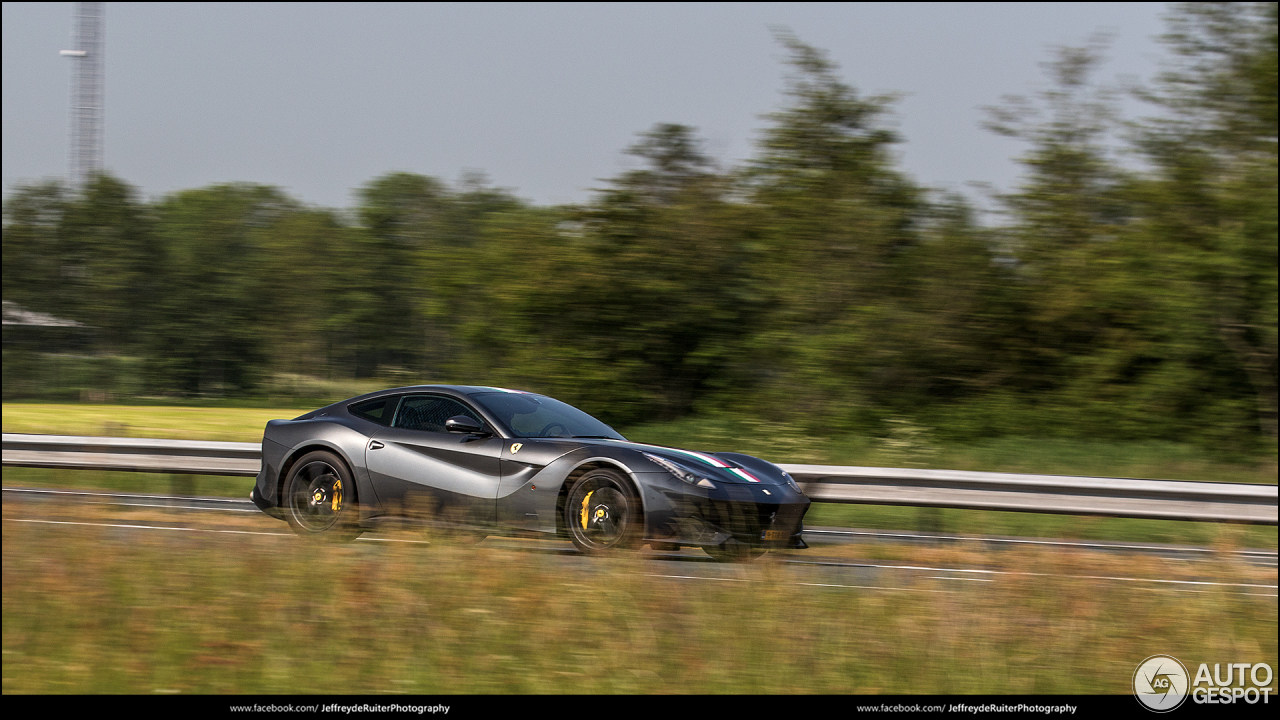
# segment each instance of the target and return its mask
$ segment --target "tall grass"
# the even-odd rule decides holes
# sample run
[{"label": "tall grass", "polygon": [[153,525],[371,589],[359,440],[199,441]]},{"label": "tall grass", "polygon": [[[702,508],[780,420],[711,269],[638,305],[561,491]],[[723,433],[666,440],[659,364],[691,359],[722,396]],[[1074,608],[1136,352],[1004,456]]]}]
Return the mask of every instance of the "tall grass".
[{"label": "tall grass", "polygon": [[[27,524],[7,513],[3,531],[3,692],[11,693],[1128,693],[1132,671],[1145,656],[1170,653],[1185,662],[1265,662],[1277,667],[1277,616],[1274,589],[1247,594],[1214,585],[1192,594],[1154,590],[1148,585],[1081,577],[1113,574],[1116,558],[1042,551],[969,554],[966,559],[993,568],[1049,574],[999,576],[995,582],[957,582],[890,576],[844,585],[901,586],[903,590],[816,586],[804,569],[767,561],[731,567],[722,582],[659,576],[693,574],[652,564],[634,555],[589,560],[479,546],[426,546],[404,543],[358,543],[348,546],[307,545],[290,537],[129,531],[116,528]],[[1259,571],[1222,558],[1197,570],[1216,580],[1256,582]],[[1125,559],[1132,575],[1173,577],[1165,560]]]}]

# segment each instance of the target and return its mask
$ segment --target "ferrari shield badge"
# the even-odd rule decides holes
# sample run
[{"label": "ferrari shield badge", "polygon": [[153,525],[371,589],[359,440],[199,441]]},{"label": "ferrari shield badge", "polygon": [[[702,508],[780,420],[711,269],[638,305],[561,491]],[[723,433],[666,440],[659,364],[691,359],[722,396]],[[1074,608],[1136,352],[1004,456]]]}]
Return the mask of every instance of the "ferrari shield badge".
[{"label": "ferrari shield badge", "polygon": [[512,454],[516,454],[522,448],[523,444],[521,443],[513,443],[510,449]]}]

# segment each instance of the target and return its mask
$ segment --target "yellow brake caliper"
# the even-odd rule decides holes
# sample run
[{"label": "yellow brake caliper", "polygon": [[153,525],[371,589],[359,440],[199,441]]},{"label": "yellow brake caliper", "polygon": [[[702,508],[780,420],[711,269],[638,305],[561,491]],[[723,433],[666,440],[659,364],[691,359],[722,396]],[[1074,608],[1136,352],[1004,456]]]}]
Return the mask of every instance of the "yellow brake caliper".
[{"label": "yellow brake caliper", "polygon": [[594,494],[594,491],[590,491],[583,499],[580,512],[581,523],[583,530],[587,530],[589,516],[588,509],[590,497]]},{"label": "yellow brake caliper", "polygon": [[336,480],[333,487],[332,503],[331,504],[332,511],[336,513],[339,509],[342,498],[342,486],[340,480]]}]

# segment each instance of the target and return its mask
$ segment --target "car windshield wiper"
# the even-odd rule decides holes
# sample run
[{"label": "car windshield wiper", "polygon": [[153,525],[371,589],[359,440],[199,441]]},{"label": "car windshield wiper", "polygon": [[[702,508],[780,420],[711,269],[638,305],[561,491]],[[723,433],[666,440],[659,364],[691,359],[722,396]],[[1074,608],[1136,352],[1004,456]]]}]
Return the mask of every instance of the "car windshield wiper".
[{"label": "car windshield wiper", "polygon": [[577,438],[586,439],[608,439],[614,440],[618,439],[612,436],[596,435],[575,435],[571,438],[579,439]]}]

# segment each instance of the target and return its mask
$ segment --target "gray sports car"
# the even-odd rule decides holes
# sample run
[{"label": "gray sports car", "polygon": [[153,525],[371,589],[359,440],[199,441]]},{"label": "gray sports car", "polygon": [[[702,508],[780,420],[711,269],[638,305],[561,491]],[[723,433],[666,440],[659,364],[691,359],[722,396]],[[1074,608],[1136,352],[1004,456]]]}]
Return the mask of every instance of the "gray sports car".
[{"label": "gray sports car", "polygon": [[491,387],[430,385],[390,389],[342,401],[289,420],[269,421],[262,442],[263,465],[250,498],[266,513],[286,521],[299,535],[350,540],[383,521],[408,519],[469,534],[546,534],[569,538],[582,551],[593,553],[643,545],[665,550],[697,545],[719,560],[750,559],[772,548],[804,548],[801,523],[810,503],[790,475],[768,462],[745,454],[700,452],[629,442],[605,423],[567,404],[543,395]]}]

